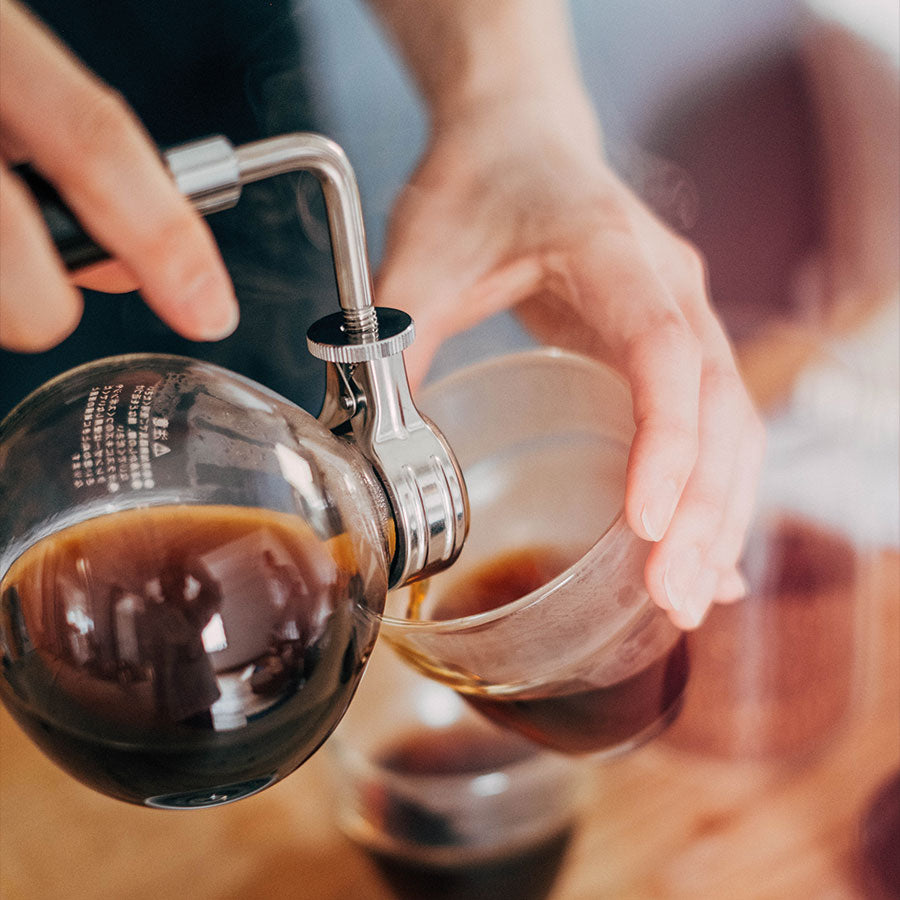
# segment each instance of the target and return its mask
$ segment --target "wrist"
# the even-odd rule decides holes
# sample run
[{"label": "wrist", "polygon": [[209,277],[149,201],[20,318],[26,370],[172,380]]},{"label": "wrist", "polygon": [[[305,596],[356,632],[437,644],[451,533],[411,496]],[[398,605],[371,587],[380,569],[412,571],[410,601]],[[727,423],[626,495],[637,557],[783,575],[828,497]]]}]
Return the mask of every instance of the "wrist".
[{"label": "wrist", "polygon": [[505,120],[524,119],[531,115],[550,116],[578,136],[596,135],[597,127],[594,112],[580,79],[565,0],[442,0],[433,3],[420,0],[369,0],[404,56],[425,101],[433,130],[445,132],[458,127],[460,122],[481,120],[486,114]]},{"label": "wrist", "polygon": [[487,6],[478,3],[477,21],[462,26],[450,36],[451,44],[445,53],[435,55],[443,60],[421,71],[419,81],[433,126],[438,129],[447,123],[477,115],[487,110],[499,111],[504,108],[544,110],[545,114],[556,109],[586,125],[595,119],[591,103],[584,90],[564,9],[555,3],[541,0],[512,0],[511,4],[498,1]]}]

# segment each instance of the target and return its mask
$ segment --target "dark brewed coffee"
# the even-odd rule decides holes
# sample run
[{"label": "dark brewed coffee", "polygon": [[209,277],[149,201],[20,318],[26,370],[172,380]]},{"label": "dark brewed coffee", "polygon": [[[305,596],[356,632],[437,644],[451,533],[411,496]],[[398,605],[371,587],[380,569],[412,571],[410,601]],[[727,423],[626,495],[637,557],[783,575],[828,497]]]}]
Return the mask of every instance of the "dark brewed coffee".
[{"label": "dark brewed coffee", "polygon": [[343,714],[376,635],[383,585],[366,585],[359,573],[378,569],[344,535],[321,541],[300,518],[264,510],[213,506],[166,506],[124,511],[83,522],[37,542],[14,563],[0,584],[2,595],[2,699],[25,730],[61,766],[90,786],[123,800],[167,807],[209,806],[252,793],[293,770],[321,744]]},{"label": "dark brewed coffee", "polygon": [[[541,744],[566,753],[596,752],[627,744],[673,718],[677,712],[689,672],[686,644],[683,635],[669,644],[665,651],[639,668],[623,668],[622,677],[597,685],[585,679],[561,680],[530,691],[496,695],[467,689],[464,696],[476,709],[499,724],[514,729]],[[563,552],[549,547],[532,547],[504,554],[454,581],[428,608],[428,618],[439,620],[474,615],[503,605],[541,587],[563,571],[569,561]]]},{"label": "dark brewed coffee", "polygon": [[689,671],[685,639],[681,637],[666,653],[635,673],[609,685],[595,686],[582,682],[560,682],[536,692],[498,699],[485,695],[469,693],[465,697],[477,710],[498,724],[514,729],[536,742],[565,753],[591,753],[626,745],[641,740],[656,728],[668,723],[677,714]]},{"label": "dark brewed coffee", "polygon": [[377,851],[370,852],[373,860],[396,896],[402,900],[497,900],[501,898],[515,898],[519,900],[542,900],[548,896],[561,869],[574,832],[571,826],[554,832],[532,845],[509,855],[454,864],[429,864]]},{"label": "dark brewed coffee", "polygon": [[[385,845],[409,848],[407,852],[368,847],[370,854],[398,899],[410,900],[495,900],[509,897],[518,900],[542,900],[548,895],[562,867],[575,827],[573,820],[558,824],[528,842],[481,855],[462,845],[452,822],[403,795],[403,791],[372,790],[369,797],[369,817],[387,838]],[[535,756],[535,748],[524,740],[463,724],[440,730],[422,730],[405,735],[387,747],[379,759],[380,765],[399,777],[401,788],[406,778],[443,776],[472,776],[499,771]],[[489,845],[497,836],[487,832],[484,842]],[[429,850],[440,848],[440,856],[429,856]],[[474,796],[473,803],[491,802]]]},{"label": "dark brewed coffee", "polygon": [[[477,567],[470,572],[453,580],[439,595],[429,598],[425,584],[413,585],[409,618],[423,618],[442,620],[465,617],[492,610],[513,602],[546,585],[577,560],[577,556],[551,546],[535,546],[506,552]],[[427,598],[432,600],[426,614],[423,605]]]}]

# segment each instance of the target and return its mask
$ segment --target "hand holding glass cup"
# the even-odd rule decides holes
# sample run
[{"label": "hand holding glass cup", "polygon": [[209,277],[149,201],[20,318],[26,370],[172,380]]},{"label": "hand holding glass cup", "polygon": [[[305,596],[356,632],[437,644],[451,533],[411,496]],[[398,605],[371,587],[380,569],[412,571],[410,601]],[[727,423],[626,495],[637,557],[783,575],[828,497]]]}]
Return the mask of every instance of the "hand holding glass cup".
[{"label": "hand holding glass cup", "polygon": [[453,687],[488,717],[558,751],[609,755],[637,747],[660,731],[677,714],[689,671],[684,635],[651,600],[644,587],[643,570],[650,545],[636,537],[625,522],[623,511],[626,459],[634,428],[628,387],[612,370],[586,358],[549,348],[497,358],[454,374],[425,390],[419,398],[423,411],[441,424],[460,461],[469,491],[471,523],[466,546],[451,570],[388,596],[381,633],[405,659],[426,674]]}]

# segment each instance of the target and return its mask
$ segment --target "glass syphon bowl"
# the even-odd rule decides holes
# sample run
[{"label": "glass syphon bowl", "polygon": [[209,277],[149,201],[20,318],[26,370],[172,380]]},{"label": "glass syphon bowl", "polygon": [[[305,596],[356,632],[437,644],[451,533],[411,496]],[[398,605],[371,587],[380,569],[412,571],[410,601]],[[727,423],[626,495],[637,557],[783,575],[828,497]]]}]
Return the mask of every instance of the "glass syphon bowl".
[{"label": "glass syphon bowl", "polygon": [[48,755],[82,782],[122,800],[170,808],[214,805],[248,795],[289,774],[323,742],[347,708],[378,631],[392,551],[393,523],[384,491],[360,453],[299,408],[249,380],[210,364],[172,356],[138,355],[100,360],[62,375],[28,397],[0,425],[0,652],[0,698],[24,729]]}]

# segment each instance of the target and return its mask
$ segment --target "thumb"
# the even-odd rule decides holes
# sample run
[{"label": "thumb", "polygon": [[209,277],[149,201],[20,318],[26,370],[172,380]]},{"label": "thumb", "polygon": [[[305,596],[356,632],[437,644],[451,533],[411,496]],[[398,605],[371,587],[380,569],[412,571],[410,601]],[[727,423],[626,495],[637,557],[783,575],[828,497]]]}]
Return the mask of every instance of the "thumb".
[{"label": "thumb", "polygon": [[376,305],[399,309],[411,315],[415,326],[415,341],[404,354],[410,384],[415,388],[424,380],[435,354],[444,340],[451,332],[449,312],[462,285],[452,279],[449,274],[438,271],[439,259],[429,266],[421,253],[412,248],[408,251],[404,248],[388,252],[375,280]]},{"label": "thumb", "polygon": [[423,380],[435,354],[445,340],[514,305],[538,290],[542,280],[542,268],[538,260],[531,257],[523,257],[483,274],[476,268],[458,261],[456,266],[444,256],[411,254],[387,258],[376,283],[376,295],[379,304],[403,309],[411,315],[416,325],[416,340],[407,353],[407,366],[411,382],[414,386]]}]

